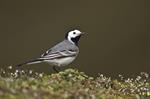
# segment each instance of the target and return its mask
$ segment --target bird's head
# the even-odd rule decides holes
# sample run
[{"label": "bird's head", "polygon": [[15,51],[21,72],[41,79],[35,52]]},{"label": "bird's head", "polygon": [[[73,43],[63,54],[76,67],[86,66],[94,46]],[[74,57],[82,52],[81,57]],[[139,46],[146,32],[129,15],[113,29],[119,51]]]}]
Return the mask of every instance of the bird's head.
[{"label": "bird's head", "polygon": [[67,33],[65,38],[72,43],[78,45],[78,42],[80,38],[84,33],[84,32],[79,31],[81,30],[73,29],[75,30],[71,30]]}]

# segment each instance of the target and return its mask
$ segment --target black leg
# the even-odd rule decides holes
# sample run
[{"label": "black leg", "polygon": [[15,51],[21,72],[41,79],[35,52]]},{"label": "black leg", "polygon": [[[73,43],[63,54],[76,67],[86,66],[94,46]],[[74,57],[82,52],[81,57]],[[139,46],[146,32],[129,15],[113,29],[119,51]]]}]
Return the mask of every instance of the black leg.
[{"label": "black leg", "polygon": [[58,73],[59,73],[60,69],[58,70],[57,66],[53,66],[53,70]]}]

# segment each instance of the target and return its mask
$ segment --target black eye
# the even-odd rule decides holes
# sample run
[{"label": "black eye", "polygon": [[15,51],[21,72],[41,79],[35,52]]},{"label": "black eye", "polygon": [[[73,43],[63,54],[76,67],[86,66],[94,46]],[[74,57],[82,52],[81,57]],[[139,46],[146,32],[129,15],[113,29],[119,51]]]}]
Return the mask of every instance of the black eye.
[{"label": "black eye", "polygon": [[73,34],[76,34],[76,32],[73,32]]}]

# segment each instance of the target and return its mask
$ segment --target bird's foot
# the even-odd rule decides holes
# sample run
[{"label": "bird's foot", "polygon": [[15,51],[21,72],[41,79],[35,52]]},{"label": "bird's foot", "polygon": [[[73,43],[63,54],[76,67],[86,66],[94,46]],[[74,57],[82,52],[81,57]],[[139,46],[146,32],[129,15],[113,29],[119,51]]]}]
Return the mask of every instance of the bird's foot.
[{"label": "bird's foot", "polygon": [[60,69],[58,66],[53,66],[53,70],[57,73],[59,73]]}]

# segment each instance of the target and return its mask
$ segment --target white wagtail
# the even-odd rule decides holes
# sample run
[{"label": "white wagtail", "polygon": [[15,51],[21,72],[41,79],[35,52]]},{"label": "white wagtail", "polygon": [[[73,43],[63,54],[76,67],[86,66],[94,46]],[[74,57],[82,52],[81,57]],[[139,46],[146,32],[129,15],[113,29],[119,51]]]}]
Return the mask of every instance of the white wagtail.
[{"label": "white wagtail", "polygon": [[59,71],[56,68],[56,66],[61,67],[61,66],[65,66],[71,63],[77,56],[79,52],[78,43],[79,40],[82,34],[83,34],[85,33],[80,31],[80,30],[75,29],[70,31],[66,34],[66,35],[64,40],[61,42],[57,44],[48,50],[38,58],[24,62],[24,63],[17,65],[18,66],[33,64],[38,63],[44,62],[48,63],[53,66],[53,69],[57,72]]}]

